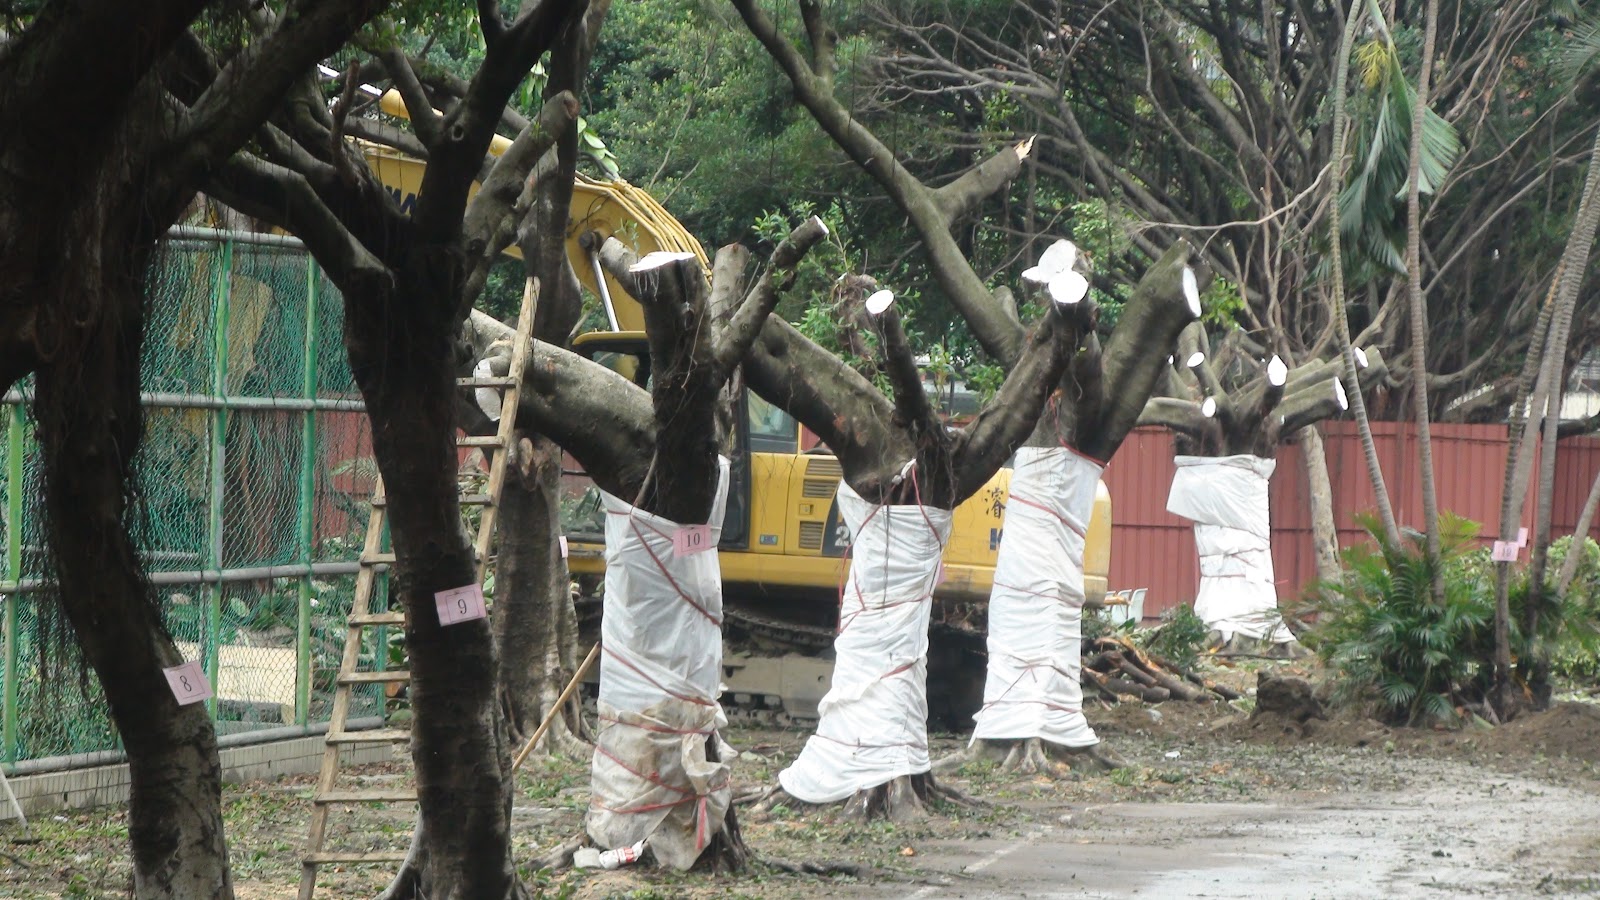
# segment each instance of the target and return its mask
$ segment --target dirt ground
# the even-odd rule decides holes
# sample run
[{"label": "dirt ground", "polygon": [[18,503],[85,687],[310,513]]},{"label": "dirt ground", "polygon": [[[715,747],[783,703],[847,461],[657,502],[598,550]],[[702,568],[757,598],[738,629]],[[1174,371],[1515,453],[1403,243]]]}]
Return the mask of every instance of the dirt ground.
[{"label": "dirt ground", "polygon": [[[1600,889],[1600,704],[1570,702],[1499,728],[1452,731],[1393,729],[1352,716],[1301,724],[1269,716],[1251,718],[1249,699],[1231,704],[1121,704],[1087,711],[1104,741],[1126,759],[1128,767],[1091,776],[1015,777],[986,764],[969,764],[946,781],[986,803],[980,810],[947,809],[911,825],[842,822],[835,809],[784,809],[742,818],[748,844],[762,861],[840,863],[856,875],[795,875],[763,862],[740,875],[678,874],[641,866],[611,872],[523,873],[537,896],[591,898],[997,897],[1595,897]],[[22,843],[15,822],[0,825],[0,898],[127,897],[126,826],[121,809],[104,809],[36,821],[36,842]],[[310,806],[310,777],[229,786],[225,801],[235,878],[240,900],[293,898]],[[578,833],[587,801],[587,762],[533,759],[523,770],[514,810],[518,859],[528,859]],[[735,729],[737,790],[775,783],[775,774],[804,745],[805,730]],[[330,849],[369,850],[405,847],[413,808],[398,804],[334,819]],[[385,869],[325,867],[319,897],[371,897],[387,880]],[[372,786],[409,781],[405,764],[361,769],[361,781]],[[1221,673],[1239,685],[1253,684],[1257,667],[1294,672],[1291,664],[1253,664]],[[959,738],[940,735],[933,744],[936,758],[960,748]]]}]

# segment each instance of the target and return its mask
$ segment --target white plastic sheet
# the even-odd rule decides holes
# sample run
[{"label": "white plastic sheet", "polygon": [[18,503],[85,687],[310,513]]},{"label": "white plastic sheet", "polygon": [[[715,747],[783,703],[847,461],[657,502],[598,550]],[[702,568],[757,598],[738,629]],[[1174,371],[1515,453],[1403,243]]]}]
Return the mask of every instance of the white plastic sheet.
[{"label": "white plastic sheet", "polygon": [[1202,576],[1194,607],[1195,613],[1227,640],[1237,634],[1281,644],[1294,641],[1278,610],[1270,542],[1268,486],[1276,461],[1246,454],[1226,457],[1179,456],[1167,507],[1168,512],[1193,520]]},{"label": "white plastic sheet", "polygon": [[835,642],[836,659],[830,690],[819,705],[820,723],[795,762],[778,776],[783,789],[798,799],[810,803],[835,802],[898,777],[928,772],[926,665],[931,599],[951,524],[951,511],[915,505],[875,506],[843,484],[837,493],[840,513],[852,533],[851,561],[841,602],[840,630]]},{"label": "white plastic sheet", "polygon": [[[502,403],[500,390],[492,387],[479,387],[474,389],[475,402],[491,422],[498,422],[501,416]],[[491,363],[491,359],[487,358],[478,361],[474,368],[473,377],[478,378],[492,378],[494,374]]]},{"label": "white plastic sheet", "polygon": [[[677,556],[672,538],[681,525],[643,511],[604,492],[606,564],[599,704],[600,729],[591,766],[592,799],[586,822],[589,835],[602,848],[624,847],[646,838],[661,864],[687,870],[722,827],[731,797],[728,763],[733,751],[721,744],[717,763],[707,759],[707,743],[726,722],[720,704],[722,594],[717,551]],[[710,518],[712,547],[719,539],[728,485],[728,461],[722,458],[717,493]]]},{"label": "white plastic sheet", "polygon": [[983,706],[977,714],[973,740],[1008,740],[1038,738],[1067,747],[1092,746],[1100,741],[1083,715],[1080,676],[1081,616],[1085,599],[1083,561],[1086,534],[1102,466],[1063,447],[1021,449],[1017,451],[988,611],[988,663]]}]

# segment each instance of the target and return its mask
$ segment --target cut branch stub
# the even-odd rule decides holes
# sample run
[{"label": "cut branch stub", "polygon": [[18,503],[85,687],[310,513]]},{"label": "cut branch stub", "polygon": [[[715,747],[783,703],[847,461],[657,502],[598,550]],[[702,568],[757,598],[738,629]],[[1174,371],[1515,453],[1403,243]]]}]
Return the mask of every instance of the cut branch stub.
[{"label": "cut branch stub", "polygon": [[1101,368],[1104,385],[1105,408],[1089,423],[1079,417],[1074,428],[1074,447],[1096,459],[1110,459],[1130,431],[1135,426],[1183,329],[1198,317],[1198,274],[1189,266],[1192,250],[1186,241],[1176,242],[1147,272],[1139,282],[1105,348]]}]

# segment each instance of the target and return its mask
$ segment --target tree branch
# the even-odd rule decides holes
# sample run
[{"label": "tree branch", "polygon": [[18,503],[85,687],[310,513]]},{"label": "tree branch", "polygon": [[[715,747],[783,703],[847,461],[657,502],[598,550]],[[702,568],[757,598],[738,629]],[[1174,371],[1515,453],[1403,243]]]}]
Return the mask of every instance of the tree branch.
[{"label": "tree branch", "polygon": [[478,193],[469,200],[464,216],[462,232],[472,252],[479,253],[489,242],[492,233],[510,212],[522,191],[529,172],[537,161],[552,147],[564,131],[575,123],[579,110],[577,98],[569,92],[563,91],[545,102],[537,118],[528,124],[496,162]]},{"label": "tree branch", "polygon": [[814,216],[799,226],[775,249],[768,267],[756,284],[732,313],[726,325],[716,336],[713,352],[718,364],[725,370],[730,369],[743,358],[781,297],[792,286],[799,263],[809,251],[829,233],[821,219]]},{"label": "tree branch", "polygon": [[304,78],[316,62],[332,54],[383,5],[383,0],[351,0],[347,2],[318,2],[314,0],[294,0],[276,19],[269,35],[252,40],[227,65],[193,105],[171,144],[175,151],[169,170],[176,181],[189,182],[220,165],[256,131],[295,81]]}]

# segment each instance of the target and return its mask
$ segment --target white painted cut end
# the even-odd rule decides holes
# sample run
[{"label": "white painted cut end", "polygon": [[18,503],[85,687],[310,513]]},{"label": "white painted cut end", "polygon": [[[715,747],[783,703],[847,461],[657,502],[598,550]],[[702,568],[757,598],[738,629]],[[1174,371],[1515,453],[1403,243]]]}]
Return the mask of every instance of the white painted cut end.
[{"label": "white painted cut end", "polygon": [[1365,368],[1369,366],[1369,360],[1367,355],[1363,349],[1357,346],[1352,348],[1357,363],[1360,367]]},{"label": "white painted cut end", "polygon": [[884,312],[894,303],[895,297],[892,291],[885,289],[876,292],[869,296],[865,302],[868,313],[874,316],[880,315]]},{"label": "white painted cut end", "polygon": [[1341,410],[1347,410],[1349,406],[1348,397],[1341,380],[1336,378],[1333,382],[1334,394],[1336,400]]},{"label": "white painted cut end", "polygon": [[1045,285],[1072,269],[1076,261],[1077,249],[1073,242],[1063,239],[1056,241],[1042,254],[1038,264],[1024,271],[1021,277],[1026,281],[1036,284]]},{"label": "white painted cut end", "polygon": [[1186,367],[1193,369],[1201,365],[1205,360],[1205,353],[1196,350],[1186,361]]},{"label": "white painted cut end", "polygon": [[1207,397],[1202,404],[1201,410],[1203,415],[1208,418],[1214,417],[1217,406],[1215,399],[1212,397]]},{"label": "white painted cut end", "polygon": [[823,237],[829,236],[830,232],[824,221],[817,216],[812,216],[809,221],[821,230]]},{"label": "white painted cut end", "polygon": [[1049,282],[1049,291],[1052,298],[1057,304],[1066,305],[1074,305],[1080,302],[1088,292],[1089,284],[1086,278],[1077,272],[1068,270]]},{"label": "white painted cut end", "polygon": [[652,271],[669,265],[676,262],[695,258],[694,254],[689,252],[655,251],[648,254],[630,267],[629,271],[633,273],[640,273]]},{"label": "white painted cut end", "polygon": [[1173,355],[1169,355],[1167,358],[1168,365],[1173,365],[1175,361]]},{"label": "white painted cut end", "polygon": [[1283,386],[1286,382],[1288,369],[1286,365],[1278,355],[1274,355],[1267,365],[1267,373],[1269,381],[1273,386]]},{"label": "white painted cut end", "polygon": [[1185,267],[1182,274],[1183,288],[1191,313],[1198,318],[1202,312],[1199,294],[1197,277],[1192,268]]}]

